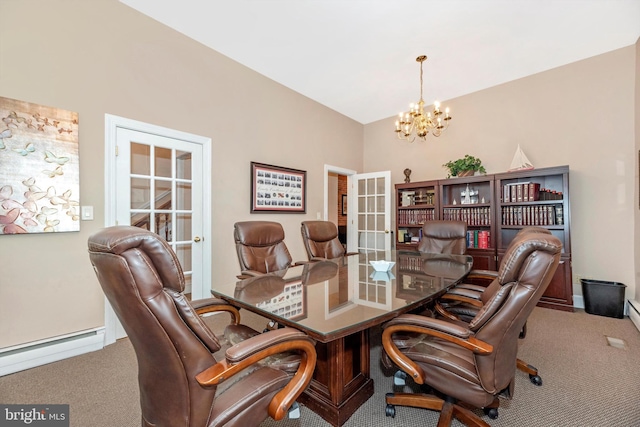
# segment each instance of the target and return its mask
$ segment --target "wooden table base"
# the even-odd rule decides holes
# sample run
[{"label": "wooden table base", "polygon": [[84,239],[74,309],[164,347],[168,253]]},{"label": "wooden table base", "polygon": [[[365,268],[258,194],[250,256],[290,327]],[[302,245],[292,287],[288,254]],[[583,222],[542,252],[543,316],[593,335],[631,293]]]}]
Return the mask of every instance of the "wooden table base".
[{"label": "wooden table base", "polygon": [[342,425],[357,409],[373,395],[374,391],[373,381],[370,377],[370,353],[369,334],[366,330],[326,343],[317,342],[316,347],[318,358],[313,379],[308,389],[300,396],[299,401],[315,412],[332,425],[337,427]]}]

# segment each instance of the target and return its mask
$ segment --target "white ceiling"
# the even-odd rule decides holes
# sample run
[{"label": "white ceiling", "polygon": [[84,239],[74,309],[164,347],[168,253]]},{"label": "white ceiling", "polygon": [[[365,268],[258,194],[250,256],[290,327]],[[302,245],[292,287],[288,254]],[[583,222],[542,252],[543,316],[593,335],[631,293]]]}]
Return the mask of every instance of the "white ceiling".
[{"label": "white ceiling", "polygon": [[640,0],[260,0],[119,0],[131,7],[244,65],[328,107],[364,124],[395,115],[419,99],[419,65],[414,59],[421,54],[429,56],[424,65],[424,100],[428,104],[436,100],[443,101],[634,44],[640,36]]}]

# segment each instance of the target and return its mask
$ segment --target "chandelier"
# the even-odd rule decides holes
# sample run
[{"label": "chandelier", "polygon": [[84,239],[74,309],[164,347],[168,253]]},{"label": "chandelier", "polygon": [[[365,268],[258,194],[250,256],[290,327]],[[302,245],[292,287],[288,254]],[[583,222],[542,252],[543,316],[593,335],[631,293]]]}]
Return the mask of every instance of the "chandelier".
[{"label": "chandelier", "polygon": [[399,139],[407,140],[413,142],[416,136],[426,141],[426,137],[430,130],[435,137],[439,137],[448,126],[451,119],[448,108],[443,112],[440,108],[440,103],[435,100],[433,112],[424,113],[424,103],[422,95],[423,91],[423,76],[422,63],[427,59],[427,55],[422,55],[416,58],[416,61],[420,63],[420,99],[417,104],[411,103],[409,112],[399,114],[399,118],[395,123],[396,128],[395,131]]}]

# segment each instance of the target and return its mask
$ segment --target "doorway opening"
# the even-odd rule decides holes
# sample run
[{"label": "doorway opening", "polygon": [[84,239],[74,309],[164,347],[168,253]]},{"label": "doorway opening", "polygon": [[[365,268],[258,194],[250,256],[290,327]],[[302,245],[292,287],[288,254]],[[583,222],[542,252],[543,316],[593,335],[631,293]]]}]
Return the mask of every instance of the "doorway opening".
[{"label": "doorway opening", "polygon": [[324,203],[324,219],[333,222],[338,227],[338,236],[340,241],[346,249],[348,244],[349,226],[349,211],[348,206],[350,181],[349,177],[356,174],[356,171],[351,170],[329,165],[325,165],[325,177],[324,188],[325,192]]}]

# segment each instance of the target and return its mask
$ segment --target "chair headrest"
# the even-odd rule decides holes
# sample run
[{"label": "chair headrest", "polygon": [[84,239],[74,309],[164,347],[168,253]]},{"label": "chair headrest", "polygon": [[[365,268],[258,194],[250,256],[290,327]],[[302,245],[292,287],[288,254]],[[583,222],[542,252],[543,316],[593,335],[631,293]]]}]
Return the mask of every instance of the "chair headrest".
[{"label": "chair headrest", "polygon": [[159,277],[164,286],[180,292],[184,292],[185,280],[180,263],[175,253],[167,242],[158,235],[150,231],[135,226],[113,226],[100,230],[88,238],[88,247],[90,252],[115,254],[113,255],[121,255],[132,249],[137,249],[149,258]]},{"label": "chair headrest", "polygon": [[431,238],[446,239],[466,238],[467,224],[462,221],[457,221],[439,220],[437,221],[427,221],[423,226],[423,237],[426,236]]},{"label": "chair headrest", "polygon": [[243,222],[238,222],[234,224],[234,236],[236,243],[248,246],[270,246],[283,241],[285,237],[284,230],[280,223],[269,221],[247,221]]},{"label": "chair headrest", "polygon": [[338,237],[338,230],[335,224],[329,221],[304,221],[301,223],[302,231],[305,236],[311,240],[318,242],[323,242],[332,240]]},{"label": "chair headrest", "polygon": [[501,263],[497,280],[502,284],[518,280],[523,263],[527,261],[528,257],[533,253],[537,251],[544,251],[554,255],[560,253],[562,249],[562,243],[558,238],[550,234],[538,233],[524,233],[516,235],[513,242],[509,246]]}]

